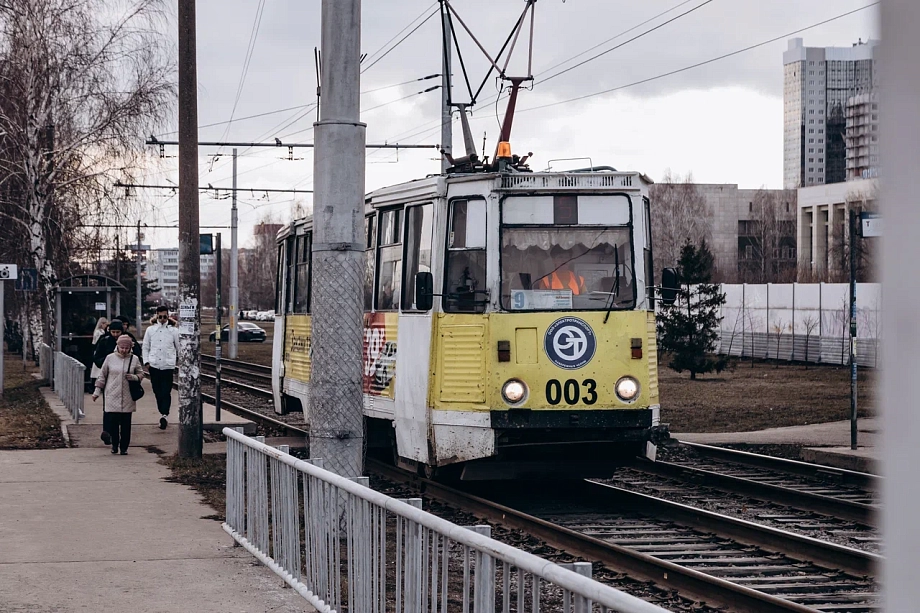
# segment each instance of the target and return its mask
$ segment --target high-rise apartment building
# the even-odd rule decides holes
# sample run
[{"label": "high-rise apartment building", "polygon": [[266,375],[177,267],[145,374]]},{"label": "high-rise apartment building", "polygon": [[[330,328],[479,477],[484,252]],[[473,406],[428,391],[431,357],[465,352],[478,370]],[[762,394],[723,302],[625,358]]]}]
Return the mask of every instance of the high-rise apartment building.
[{"label": "high-rise apartment building", "polygon": [[876,93],[869,94],[859,94],[849,99],[847,106],[846,157],[847,181],[852,180],[874,178],[878,176],[879,156],[879,112],[878,97]]},{"label": "high-rise apartment building", "polygon": [[784,70],[784,185],[787,189],[845,181],[847,177],[846,133],[847,129],[847,103],[853,96],[870,93],[877,83],[875,64],[876,41],[859,42],[850,47],[805,47],[801,38],[790,39],[783,56]]}]

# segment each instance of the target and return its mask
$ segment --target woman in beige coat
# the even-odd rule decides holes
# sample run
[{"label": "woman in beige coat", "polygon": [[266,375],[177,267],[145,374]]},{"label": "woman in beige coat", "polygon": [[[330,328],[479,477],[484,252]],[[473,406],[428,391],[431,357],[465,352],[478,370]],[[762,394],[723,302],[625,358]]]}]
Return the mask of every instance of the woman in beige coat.
[{"label": "woman in beige coat", "polygon": [[130,393],[129,381],[141,381],[143,377],[143,368],[141,362],[132,352],[133,341],[125,334],[117,339],[116,351],[108,355],[102,365],[100,374],[96,381],[96,388],[92,396],[94,402],[99,397],[101,389],[103,396],[103,427],[102,440],[107,444],[111,444],[111,453],[120,453],[125,456],[130,442],[132,413],[136,411],[136,404]]}]

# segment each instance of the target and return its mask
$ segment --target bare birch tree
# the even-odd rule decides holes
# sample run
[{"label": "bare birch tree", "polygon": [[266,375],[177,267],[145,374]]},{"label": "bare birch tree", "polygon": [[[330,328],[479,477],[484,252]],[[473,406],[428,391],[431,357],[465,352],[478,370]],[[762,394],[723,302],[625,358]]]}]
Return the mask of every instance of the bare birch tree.
[{"label": "bare birch tree", "polygon": [[705,239],[709,239],[712,220],[709,208],[702,193],[693,181],[692,173],[688,173],[684,178],[667,170],[662,181],[651,186],[650,194],[651,206],[651,219],[655,269],[675,266],[679,260],[682,247],[686,244],[699,245]]},{"label": "bare birch tree", "polygon": [[161,0],[4,0],[0,5],[0,80],[4,91],[0,104],[0,217],[14,226],[25,256],[22,260],[38,270],[42,317],[41,334],[47,343],[52,338],[53,286],[74,258],[73,249],[80,245],[83,226],[106,219],[109,224],[127,213],[127,200],[113,186],[118,179],[129,181],[143,158],[143,135],[157,128],[174,98],[173,69],[168,57]]},{"label": "bare birch tree", "polygon": [[797,209],[797,195],[795,190],[773,190],[761,189],[755,194],[751,209],[751,218],[747,223],[748,230],[742,238],[747,242],[739,247],[745,250],[739,254],[742,264],[742,277],[745,281],[760,283],[794,281],[796,272],[795,249],[796,244],[795,229],[795,216]]}]

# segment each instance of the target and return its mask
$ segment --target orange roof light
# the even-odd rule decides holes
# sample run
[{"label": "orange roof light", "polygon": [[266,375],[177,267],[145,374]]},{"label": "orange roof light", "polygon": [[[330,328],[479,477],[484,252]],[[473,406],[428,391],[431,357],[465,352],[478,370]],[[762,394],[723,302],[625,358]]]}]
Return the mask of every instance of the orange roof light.
[{"label": "orange roof light", "polygon": [[496,158],[511,158],[512,156],[511,148],[510,143],[506,141],[499,142]]}]

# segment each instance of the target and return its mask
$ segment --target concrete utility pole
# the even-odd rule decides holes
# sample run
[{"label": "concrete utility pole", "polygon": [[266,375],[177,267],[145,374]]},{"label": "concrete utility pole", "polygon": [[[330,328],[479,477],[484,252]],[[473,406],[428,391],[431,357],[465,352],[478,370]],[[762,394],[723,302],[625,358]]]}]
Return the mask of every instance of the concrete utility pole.
[{"label": "concrete utility pole", "polygon": [[920,175],[916,170],[916,162],[920,157],[920,141],[915,136],[920,130],[920,117],[916,107],[920,94],[920,65],[916,60],[917,38],[916,24],[920,21],[920,3],[884,0],[879,7],[881,38],[879,65],[881,82],[879,156],[884,162],[885,179],[880,182],[880,211],[885,217],[885,238],[881,240],[883,268],[883,315],[885,328],[879,402],[883,439],[878,446],[885,477],[882,483],[881,521],[885,554],[882,567],[883,610],[892,612],[914,610],[920,600],[920,586],[915,573],[920,550],[920,532],[916,519],[920,496],[917,486],[917,468],[920,463],[920,414],[917,410],[917,400],[920,396],[920,355],[917,351],[920,335],[916,311],[920,290],[913,280],[916,276],[916,262],[920,261],[920,243],[916,235],[920,222],[920,208],[915,205],[920,188]]},{"label": "concrete utility pole", "polygon": [[442,114],[441,137],[441,150],[448,155],[442,155],[441,162],[441,172],[445,175],[450,165],[447,156],[452,154],[452,128],[450,99],[451,101],[451,81],[452,37],[449,18],[449,11],[442,5],[442,28],[443,38],[442,61]]},{"label": "concrete utility pole", "polygon": [[196,11],[195,0],[178,0],[179,102],[179,311],[180,353],[178,357],[179,387],[179,415],[178,456],[185,458],[200,458],[202,454],[202,423],[200,393],[200,312],[199,308],[200,284],[200,255],[198,181],[197,87],[196,40]]},{"label": "concrete utility pole", "polygon": [[322,0],[321,38],[323,83],[320,120],[315,124],[314,202],[314,224],[312,302],[312,361],[309,412],[311,457],[324,459],[326,468],[344,477],[360,477],[363,470],[363,391],[362,386],[364,243],[364,202],[366,125],[359,122],[360,50],[361,0]]},{"label": "concrete utility pole", "polygon": [[240,307],[239,302],[238,273],[238,247],[237,236],[238,220],[237,197],[237,148],[232,149],[232,196],[231,219],[231,238],[229,304],[229,344],[228,355],[229,359],[236,359],[238,338],[237,323],[237,315]]}]

